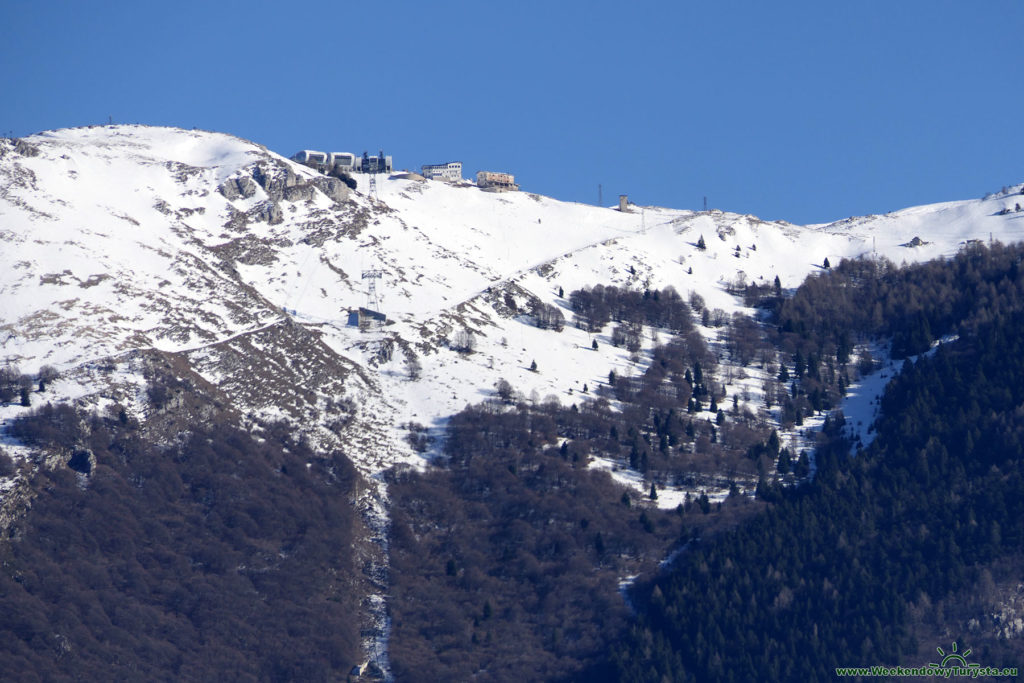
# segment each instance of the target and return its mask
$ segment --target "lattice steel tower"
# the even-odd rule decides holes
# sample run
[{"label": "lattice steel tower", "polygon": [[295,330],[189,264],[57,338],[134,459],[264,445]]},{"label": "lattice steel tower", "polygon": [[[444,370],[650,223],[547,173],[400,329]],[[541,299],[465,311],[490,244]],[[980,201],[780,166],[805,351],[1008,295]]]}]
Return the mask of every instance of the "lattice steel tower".
[{"label": "lattice steel tower", "polygon": [[382,278],[382,271],[379,269],[371,269],[362,271],[362,280],[369,280],[368,286],[367,303],[367,308],[377,312],[381,312],[381,307],[376,286],[376,282]]}]

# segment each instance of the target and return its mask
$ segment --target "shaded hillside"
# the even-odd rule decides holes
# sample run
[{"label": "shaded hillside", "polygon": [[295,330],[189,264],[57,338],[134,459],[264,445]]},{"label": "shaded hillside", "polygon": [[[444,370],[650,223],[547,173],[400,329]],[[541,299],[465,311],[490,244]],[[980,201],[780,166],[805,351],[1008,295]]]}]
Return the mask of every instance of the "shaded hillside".
[{"label": "shaded hillside", "polygon": [[187,433],[174,446],[158,447],[143,440],[122,411],[120,420],[83,417],[66,406],[46,407],[13,425],[14,435],[45,450],[62,454],[68,465],[41,469],[31,482],[35,497],[31,508],[11,530],[11,538],[0,545],[0,654],[5,678],[16,680],[212,680],[337,680],[360,658],[357,574],[352,556],[358,521],[350,502],[357,475],[345,456],[315,454],[300,444],[277,437],[259,442],[227,426]]}]

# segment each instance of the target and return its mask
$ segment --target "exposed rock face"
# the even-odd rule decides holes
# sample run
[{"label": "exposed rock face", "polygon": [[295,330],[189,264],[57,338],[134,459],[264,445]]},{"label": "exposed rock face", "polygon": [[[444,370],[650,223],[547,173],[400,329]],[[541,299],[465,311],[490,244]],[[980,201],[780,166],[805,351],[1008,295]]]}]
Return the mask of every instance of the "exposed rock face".
[{"label": "exposed rock face", "polygon": [[253,179],[247,176],[240,176],[242,177],[228,179],[218,187],[218,191],[227,199],[231,201],[241,198],[249,199],[256,194],[257,186]]},{"label": "exposed rock face", "polygon": [[312,185],[303,183],[284,188],[283,199],[291,202],[307,201],[314,197],[316,188]]},{"label": "exposed rock face", "polygon": [[284,215],[282,209],[276,201],[261,202],[249,215],[255,214],[256,220],[264,221],[271,225],[276,225],[282,223],[284,219]]},{"label": "exposed rock face", "polygon": [[253,168],[252,177],[264,190],[272,201],[277,202],[285,198],[285,189],[299,184],[299,179],[287,165],[271,165],[260,162]]},{"label": "exposed rock face", "polygon": [[224,227],[229,230],[235,232],[243,232],[248,222],[248,217],[246,213],[240,211],[229,205],[228,209],[229,213],[229,219],[224,223]]},{"label": "exposed rock face", "polygon": [[229,178],[218,186],[217,191],[228,200],[249,199],[256,195],[259,188],[263,189],[269,201],[269,206],[260,205],[249,215],[250,219],[267,221],[273,224],[280,223],[280,208],[276,206],[280,201],[299,202],[312,200],[316,195],[316,189],[336,203],[343,203],[349,199],[351,190],[344,180],[334,177],[322,176],[306,181],[295,174],[291,168],[283,164],[261,161],[237,177]]},{"label": "exposed rock face", "polygon": [[14,144],[14,148],[15,152],[27,157],[33,157],[39,155],[39,149],[36,147],[20,139],[15,139]]},{"label": "exposed rock face", "polygon": [[348,200],[350,194],[350,190],[346,183],[340,179],[332,177],[321,177],[312,181],[313,185],[329,198],[338,203]]},{"label": "exposed rock face", "polygon": [[0,538],[17,538],[15,531],[12,526],[29,509],[36,494],[26,477],[18,477],[13,487],[7,490],[0,502]]}]

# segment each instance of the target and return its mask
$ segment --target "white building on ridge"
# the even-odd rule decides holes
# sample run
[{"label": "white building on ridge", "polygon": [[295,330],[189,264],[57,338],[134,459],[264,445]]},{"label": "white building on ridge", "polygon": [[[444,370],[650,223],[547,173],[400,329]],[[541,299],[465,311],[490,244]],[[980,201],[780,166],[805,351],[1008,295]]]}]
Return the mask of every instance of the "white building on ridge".
[{"label": "white building on ridge", "polygon": [[462,162],[454,161],[449,163],[424,165],[421,168],[423,176],[428,179],[436,179],[457,182],[462,180]]}]

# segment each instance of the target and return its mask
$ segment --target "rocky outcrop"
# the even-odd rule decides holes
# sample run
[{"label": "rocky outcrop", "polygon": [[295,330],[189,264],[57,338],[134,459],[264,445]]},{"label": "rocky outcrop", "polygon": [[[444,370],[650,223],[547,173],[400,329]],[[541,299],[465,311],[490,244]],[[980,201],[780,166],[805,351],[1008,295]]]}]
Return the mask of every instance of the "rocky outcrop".
[{"label": "rocky outcrop", "polygon": [[28,143],[21,139],[14,139],[14,151],[19,154],[26,157],[34,157],[38,155],[39,151],[38,147]]},{"label": "rocky outcrop", "polygon": [[[343,179],[325,176],[306,181],[294,173],[291,168],[277,163],[259,162],[250,168],[251,175],[245,174],[230,178],[217,187],[218,192],[230,201],[250,198],[256,195],[258,188],[262,188],[271,204],[275,205],[282,201],[297,202],[308,201],[314,198],[318,190],[334,202],[339,203],[345,202],[350,197],[350,189]],[[275,217],[279,209],[273,212],[266,219],[273,223],[278,222]]]},{"label": "rocky outcrop", "polygon": [[233,232],[244,232],[246,226],[248,222],[248,217],[246,213],[239,211],[232,206],[228,204],[228,211],[229,219],[222,225],[227,229]]},{"label": "rocky outcrop", "polygon": [[316,188],[311,184],[302,183],[285,188],[283,196],[284,200],[294,202],[306,201],[311,200],[315,196]]},{"label": "rocky outcrop", "polygon": [[251,177],[247,176],[236,177],[227,180],[218,187],[218,191],[229,201],[233,201],[241,198],[246,199],[250,198],[256,194],[257,189],[257,185]]},{"label": "rocky outcrop", "polygon": [[16,537],[14,528],[15,522],[23,516],[31,506],[36,493],[32,488],[26,476],[18,476],[13,486],[5,491],[0,500],[0,539],[6,539]]},{"label": "rocky outcrop", "polygon": [[39,155],[39,148],[19,138],[0,138],[0,159],[4,158],[7,154],[12,153],[27,157],[33,157]]},{"label": "rocky outcrop", "polygon": [[252,177],[263,189],[272,201],[277,202],[285,198],[285,190],[301,183],[298,177],[288,165],[260,162],[255,165],[252,172]]},{"label": "rocky outcrop", "polygon": [[342,180],[337,178],[324,176],[326,177],[317,178],[312,181],[312,184],[330,199],[337,203],[341,203],[347,201],[350,195],[350,190],[346,183]]},{"label": "rocky outcrop", "polygon": [[258,221],[264,221],[271,225],[276,225],[282,223],[284,219],[284,214],[279,204],[275,201],[266,201],[255,207],[248,215]]}]

